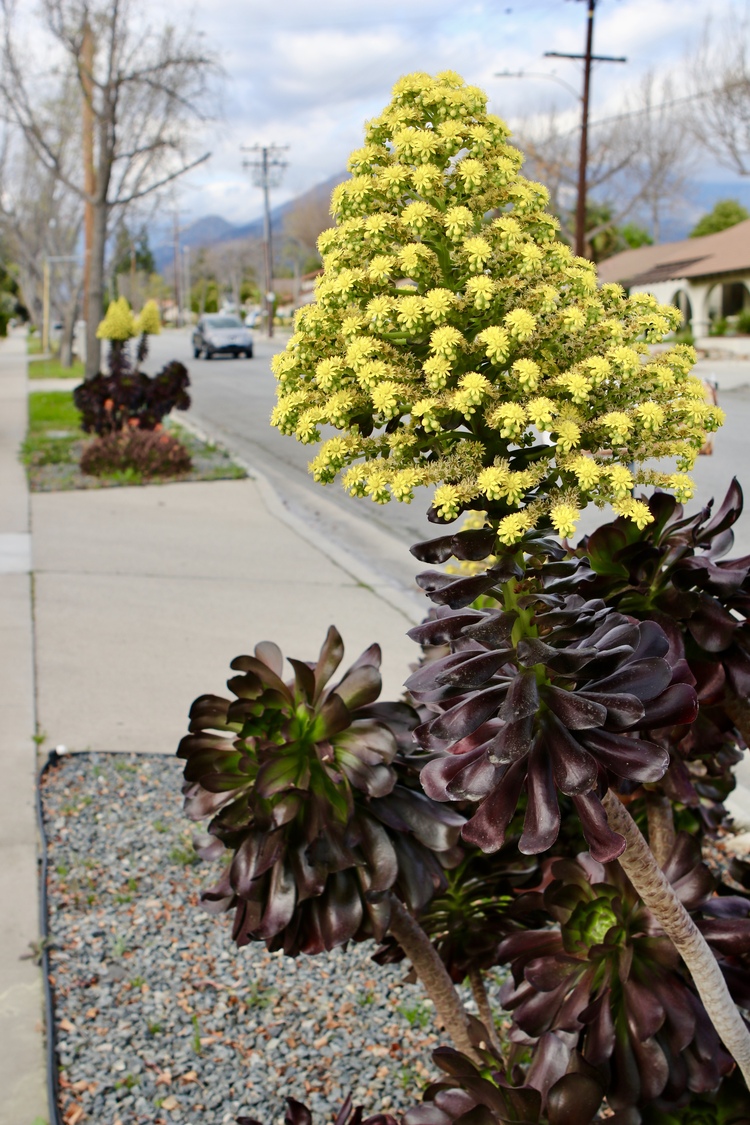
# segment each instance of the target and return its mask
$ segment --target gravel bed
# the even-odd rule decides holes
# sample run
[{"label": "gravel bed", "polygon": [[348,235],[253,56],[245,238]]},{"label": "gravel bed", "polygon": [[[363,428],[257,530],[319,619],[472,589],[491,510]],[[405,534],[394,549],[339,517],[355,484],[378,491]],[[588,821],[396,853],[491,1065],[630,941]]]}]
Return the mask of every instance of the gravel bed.
[{"label": "gravel bed", "polygon": [[48,843],[50,956],[60,1068],[61,1112],[66,1125],[95,1122],[99,1125],[230,1123],[241,1113],[269,1122],[281,1120],[287,1095],[307,1102],[318,1124],[333,1117],[348,1092],[371,1113],[413,1106],[433,1072],[429,1051],[440,1042],[420,987],[403,983],[404,966],[379,966],[370,961],[371,942],[317,957],[283,958],[257,943],[238,951],[230,941],[230,919],[207,916],[197,905],[200,888],[210,883],[219,865],[199,862],[193,848],[194,827],[181,817],[181,763],[171,758],[91,753],[67,757],[44,774],[42,797]]}]

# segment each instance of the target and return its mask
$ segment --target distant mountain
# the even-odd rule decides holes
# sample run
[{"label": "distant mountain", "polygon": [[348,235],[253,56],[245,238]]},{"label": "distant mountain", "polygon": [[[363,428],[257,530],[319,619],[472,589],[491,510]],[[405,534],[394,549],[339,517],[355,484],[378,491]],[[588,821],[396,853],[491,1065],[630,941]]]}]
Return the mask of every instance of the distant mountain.
[{"label": "distant mountain", "polygon": [[[262,216],[246,224],[234,224],[217,215],[207,215],[194,221],[180,232],[180,245],[198,249],[249,238],[261,238],[263,233],[263,221]],[[347,173],[341,172],[320,183],[301,195],[271,209],[271,224],[273,233],[281,230],[285,214],[295,207],[308,201],[328,197],[335,186],[346,178]],[[163,238],[152,248],[157,272],[163,273],[171,271],[174,258],[174,241]]]}]

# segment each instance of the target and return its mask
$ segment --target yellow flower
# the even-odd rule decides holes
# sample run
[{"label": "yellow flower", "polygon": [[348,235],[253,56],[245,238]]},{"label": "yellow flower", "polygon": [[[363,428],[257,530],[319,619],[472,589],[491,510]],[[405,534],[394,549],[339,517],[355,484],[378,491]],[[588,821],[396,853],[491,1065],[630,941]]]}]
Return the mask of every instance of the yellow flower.
[{"label": "yellow flower", "polygon": [[561,538],[567,539],[572,537],[575,533],[576,526],[581,514],[572,504],[563,501],[555,504],[551,507],[550,514],[551,521]]},{"label": "yellow flower", "polygon": [[468,372],[461,377],[459,381],[459,386],[464,389],[470,401],[479,404],[483,398],[490,390],[491,386],[486,377],[476,372]]},{"label": "yellow flower", "polygon": [[452,308],[454,303],[454,295],[450,290],[442,288],[430,289],[424,296],[423,301],[424,312],[429,319],[438,324],[445,320]]},{"label": "yellow flower", "polygon": [[569,372],[559,377],[558,382],[565,387],[571,397],[573,402],[577,404],[584,404],[588,402],[589,394],[592,389],[592,384],[586,377],[579,372]]},{"label": "yellow flower", "polygon": [[117,341],[125,341],[136,335],[136,329],[135,320],[127,300],[122,297],[117,300],[110,302],[106,315],[98,326],[96,336],[100,339],[107,339]]},{"label": "yellow flower", "polygon": [[442,179],[442,175],[441,170],[434,165],[430,164],[425,164],[415,169],[412,175],[412,181],[416,190],[421,194],[429,194],[438,186]]},{"label": "yellow flower", "polygon": [[391,255],[377,255],[371,260],[368,270],[368,275],[370,279],[376,282],[384,282],[388,280],[396,265],[396,259]]},{"label": "yellow flower", "polygon": [[591,458],[581,453],[568,467],[575,473],[578,482],[583,489],[588,492],[592,490],[600,480],[602,473],[601,467]]},{"label": "yellow flower", "polygon": [[418,420],[423,429],[429,432],[438,432],[442,427],[439,419],[435,416],[434,412],[438,405],[438,401],[432,398],[427,398],[418,401],[412,406],[411,411],[412,416]]},{"label": "yellow flower", "polygon": [[482,275],[470,278],[466,287],[467,296],[471,297],[473,302],[474,308],[481,311],[488,307],[494,294],[494,285],[492,281],[489,277]]},{"label": "yellow flower", "polygon": [[549,399],[545,397],[539,397],[530,401],[527,405],[528,416],[537,429],[543,432],[551,429],[554,417],[556,412],[554,403]]},{"label": "yellow flower", "polygon": [[384,296],[379,296],[372,299],[367,306],[367,312],[376,327],[383,327],[387,322],[391,314],[396,309],[396,301],[392,298]]},{"label": "yellow flower", "polygon": [[407,468],[396,473],[393,477],[390,483],[391,491],[393,496],[397,501],[409,503],[414,499],[414,488],[418,486],[422,483],[422,474],[418,471],[412,468]]},{"label": "yellow flower", "polygon": [[385,381],[372,389],[371,394],[374,407],[388,419],[395,417],[399,412],[399,399],[398,386],[390,381]]},{"label": "yellow flower", "polygon": [[681,503],[685,503],[693,497],[695,488],[694,483],[689,476],[679,473],[670,475],[668,479],[668,486],[674,493],[676,497]]},{"label": "yellow flower", "polygon": [[595,356],[586,360],[584,365],[588,371],[593,386],[597,387],[611,375],[611,366],[608,360],[603,357]]},{"label": "yellow flower", "polygon": [[501,466],[493,466],[485,469],[477,476],[477,487],[489,500],[496,501],[501,500],[504,494],[503,489],[508,477],[508,468]]},{"label": "yellow flower", "polygon": [[461,497],[459,489],[450,484],[444,484],[436,489],[433,500],[433,505],[439,516],[444,519],[451,520],[456,519],[461,510]]},{"label": "yellow flower", "polygon": [[337,428],[344,428],[348,422],[355,401],[352,391],[340,390],[326,400],[325,413],[326,420]]},{"label": "yellow flower", "polygon": [[503,518],[498,525],[498,537],[501,542],[506,545],[512,545],[523,537],[523,535],[533,527],[533,522],[530,516],[525,512],[515,512]]},{"label": "yellow flower", "polygon": [[518,308],[508,313],[504,319],[504,322],[508,329],[510,335],[522,342],[530,339],[536,329],[537,323],[536,319],[533,314],[522,308]]},{"label": "yellow flower", "polygon": [[601,423],[615,444],[621,444],[626,442],[633,427],[632,419],[625,413],[620,411],[613,411],[606,414],[600,419]]},{"label": "yellow flower", "polygon": [[457,174],[463,181],[465,190],[472,190],[481,187],[484,181],[486,174],[485,167],[481,161],[471,158],[465,158],[457,164]]},{"label": "yellow flower", "polygon": [[520,243],[523,239],[523,234],[521,226],[516,219],[511,216],[504,215],[494,220],[491,227],[498,232],[500,237],[500,245],[502,249],[507,250],[512,249]]},{"label": "yellow flower", "polygon": [[416,201],[411,203],[402,211],[401,216],[404,223],[416,232],[420,233],[429,227],[436,213],[430,205],[422,201]]},{"label": "yellow flower", "polygon": [[340,385],[341,380],[344,370],[343,362],[337,357],[333,357],[322,360],[316,365],[316,381],[323,391],[330,391]]},{"label": "yellow flower", "polygon": [[447,380],[451,370],[451,365],[450,360],[443,356],[434,356],[424,362],[423,369],[427,377],[427,383],[430,389],[434,391],[444,388],[447,384]]},{"label": "yellow flower", "polygon": [[470,269],[475,272],[480,272],[492,255],[492,249],[488,241],[484,238],[480,236],[475,236],[466,239],[463,244],[463,250],[467,257]]},{"label": "yellow flower", "polygon": [[564,452],[568,452],[580,444],[581,438],[581,432],[579,426],[570,420],[564,420],[557,424],[556,428],[558,436],[556,445]]},{"label": "yellow flower", "polygon": [[527,412],[520,403],[507,403],[496,408],[489,417],[490,424],[500,430],[500,437],[514,439],[522,434],[527,424]]},{"label": "yellow flower", "polygon": [[612,493],[618,499],[627,497],[632,491],[634,484],[631,472],[623,465],[619,465],[615,464],[610,466],[606,469],[606,474],[609,479]]},{"label": "yellow flower", "polygon": [[523,274],[530,274],[538,272],[541,269],[544,258],[544,253],[541,248],[532,243],[528,243],[522,247],[520,252],[521,258],[520,272]]},{"label": "yellow flower", "polygon": [[664,425],[665,417],[663,409],[653,402],[645,402],[636,407],[636,412],[641,422],[643,429],[648,432],[658,433]]},{"label": "yellow flower", "polygon": [[613,502],[613,509],[619,515],[632,521],[641,530],[655,520],[646,504],[631,498]]},{"label": "yellow flower", "polygon": [[160,334],[161,328],[160,314],[157,302],[153,299],[146,302],[135,324],[137,334],[153,335]]},{"label": "yellow flower", "polygon": [[422,322],[423,316],[423,307],[422,298],[415,296],[407,296],[399,299],[397,306],[397,318],[400,326],[411,332]]},{"label": "yellow flower", "polygon": [[527,359],[519,359],[513,363],[511,370],[516,376],[521,387],[526,391],[532,391],[536,390],[541,378],[541,372],[538,366],[534,361]]},{"label": "yellow flower", "polygon": [[474,217],[469,209],[463,206],[455,206],[448,209],[444,217],[446,232],[449,238],[453,241],[460,241],[464,236],[467,230],[470,230],[474,224]]},{"label": "yellow flower", "polygon": [[486,348],[485,355],[494,362],[501,363],[507,359],[510,349],[510,338],[508,332],[501,327],[493,326],[481,331],[476,338],[479,343],[485,344]]},{"label": "yellow flower", "polygon": [[430,337],[430,346],[432,351],[437,354],[450,358],[454,358],[458,350],[464,343],[464,339],[461,333],[457,329],[447,326],[434,329]]},{"label": "yellow flower", "polygon": [[586,325],[586,316],[582,309],[576,306],[571,306],[563,311],[562,316],[562,321],[566,328],[577,333]]}]

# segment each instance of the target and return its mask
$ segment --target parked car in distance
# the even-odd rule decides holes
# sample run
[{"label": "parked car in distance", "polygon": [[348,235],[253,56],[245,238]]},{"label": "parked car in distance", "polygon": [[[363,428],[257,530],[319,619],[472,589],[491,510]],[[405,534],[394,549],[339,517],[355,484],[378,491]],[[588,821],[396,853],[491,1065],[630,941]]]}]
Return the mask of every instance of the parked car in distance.
[{"label": "parked car in distance", "polygon": [[203,355],[207,360],[216,355],[231,355],[236,358],[243,354],[249,358],[253,357],[253,337],[251,331],[242,322],[238,316],[221,314],[204,314],[198,321],[192,335],[193,354],[196,359]]}]

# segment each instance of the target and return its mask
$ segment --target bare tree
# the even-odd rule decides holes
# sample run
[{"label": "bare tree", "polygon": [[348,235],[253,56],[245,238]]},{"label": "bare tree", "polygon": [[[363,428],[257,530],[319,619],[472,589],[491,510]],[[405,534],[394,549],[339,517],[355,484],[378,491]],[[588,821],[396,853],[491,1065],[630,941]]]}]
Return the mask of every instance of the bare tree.
[{"label": "bare tree", "polygon": [[[653,238],[658,239],[664,212],[682,200],[695,152],[688,142],[688,126],[676,108],[672,82],[668,77],[659,82],[650,73],[626,100],[619,114],[591,122],[587,184],[589,201],[608,204],[609,218],[587,231],[589,241],[609,226],[635,219],[647,222]],[[527,157],[527,174],[545,183],[550,190],[552,207],[561,219],[563,233],[572,243],[578,156],[578,127],[566,127],[557,111],[552,110],[545,117],[520,122],[515,139]]]},{"label": "bare tree", "polygon": [[306,193],[287,210],[284,216],[282,230],[282,238],[296,247],[302,259],[301,265],[311,260],[318,260],[317,247],[317,239],[321,232],[333,225],[330,213],[330,191],[313,191]]},{"label": "bare tree", "polygon": [[180,34],[172,26],[151,27],[132,0],[41,0],[42,21],[53,54],[62,58],[64,67],[76,77],[87,118],[92,128],[91,167],[74,175],[62,160],[56,137],[51,135],[39,106],[36,84],[18,42],[14,0],[0,0],[2,19],[0,94],[7,119],[17,127],[41,163],[63,184],[89,206],[92,219],[87,310],[87,377],[98,371],[100,351],[95,331],[102,312],[105,256],[109,221],[112,211],[130,206],[204,162],[209,154],[191,158],[189,142],[192,124],[205,118],[211,80],[218,73],[215,62],[191,32]]},{"label": "bare tree", "polygon": [[750,59],[748,43],[750,24],[747,14],[738,19],[737,14],[720,22],[707,20],[698,48],[685,60],[685,70],[689,76],[690,92],[693,96],[689,117],[689,125],[696,139],[724,166],[741,175],[750,175]]},{"label": "bare tree", "polygon": [[[41,328],[43,312],[42,294],[44,261],[51,258],[50,306],[53,318],[62,322],[61,360],[67,367],[72,361],[73,336],[82,293],[82,272],[76,260],[81,230],[83,210],[80,198],[40,161],[33,150],[20,139],[6,134],[0,166],[0,232],[8,252],[17,266],[21,294],[34,326]],[[45,126],[50,136],[54,135],[61,164],[70,172],[81,147],[76,93],[70,81],[63,81],[55,96],[43,108]]]}]

